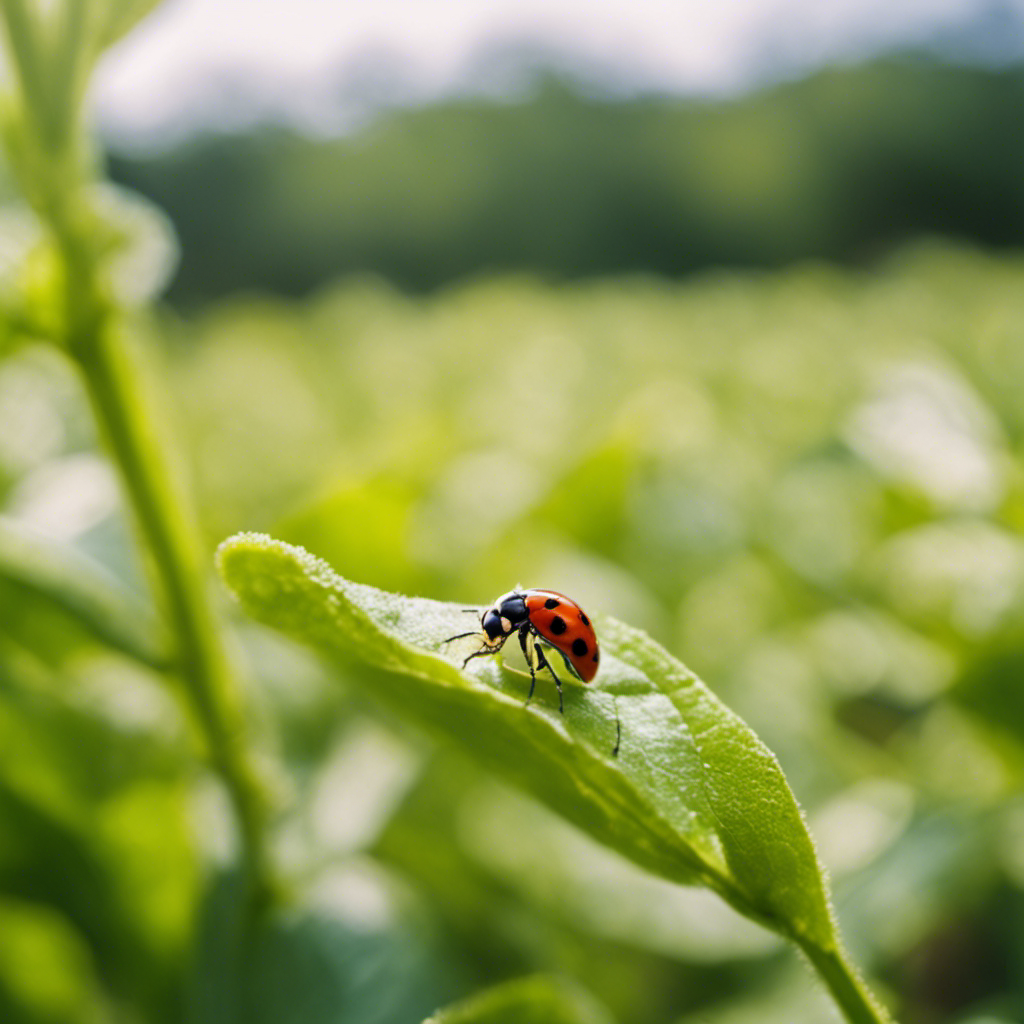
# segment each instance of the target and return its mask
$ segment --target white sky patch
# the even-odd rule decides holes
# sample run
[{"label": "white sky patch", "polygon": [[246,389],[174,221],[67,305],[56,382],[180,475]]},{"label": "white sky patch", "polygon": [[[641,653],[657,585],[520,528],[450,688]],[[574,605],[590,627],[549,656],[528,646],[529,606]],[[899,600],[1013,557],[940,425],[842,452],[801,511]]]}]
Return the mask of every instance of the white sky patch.
[{"label": "white sky patch", "polygon": [[[330,0],[169,0],[106,57],[94,91],[101,124],[119,142],[144,144],[206,128],[238,127],[260,118],[283,120],[314,131],[339,131],[357,122],[359,112],[348,109],[359,100],[372,105],[382,91],[391,102],[424,102],[464,88],[485,89],[489,70],[501,78],[501,48],[515,44],[561,55],[567,65],[609,88],[709,95],[734,92],[771,78],[797,73],[832,60],[852,59],[894,46],[911,45],[974,22],[994,9],[976,0],[738,0],[668,2],[664,0],[387,0],[341,3]],[[1005,0],[1003,15],[1024,17],[1024,0]]]}]

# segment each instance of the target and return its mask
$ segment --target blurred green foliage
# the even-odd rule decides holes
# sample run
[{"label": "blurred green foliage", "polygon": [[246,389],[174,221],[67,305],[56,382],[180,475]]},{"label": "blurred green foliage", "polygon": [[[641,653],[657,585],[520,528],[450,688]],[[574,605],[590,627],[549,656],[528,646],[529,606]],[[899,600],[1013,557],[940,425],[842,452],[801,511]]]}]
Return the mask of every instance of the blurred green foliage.
[{"label": "blurred green foliage", "polygon": [[[237,529],[263,529],[313,550],[350,577],[392,589],[481,604],[518,582],[567,590],[587,606],[643,626],[702,674],[778,754],[836,884],[838,916],[857,959],[883,981],[903,1023],[1018,1021],[1024,1013],[1024,802],[1021,798],[1024,636],[1024,495],[1019,458],[1024,426],[1024,262],[935,245],[905,249],[871,275],[808,264],[768,275],[709,274],[678,285],[647,276],[552,287],[531,276],[500,277],[414,299],[377,280],[344,281],[304,300],[234,299],[187,318],[166,312],[157,326],[170,400],[193,472],[208,546]],[[258,940],[258,987],[238,973],[230,830],[220,791],[194,767],[190,722],[124,645],[27,580],[22,563],[0,589],[0,1007],[9,1021],[208,1020],[409,1021],[486,986],[541,970],[576,978],[622,1022],[825,1023],[836,1015],[810,977],[761,932],[703,893],[674,888],[644,875],[523,796],[512,793],[338,684],[346,676],[250,626],[239,625],[267,772],[281,797],[274,844],[298,891]],[[0,492],[8,519],[43,526],[135,588],[138,574],[105,461],[96,454],[81,389],[65,364],[27,343],[0,362]]]},{"label": "blurred green foliage", "polygon": [[538,79],[522,100],[457,99],[421,109],[386,111],[345,138],[311,139],[279,128],[201,139],[161,152],[116,157],[111,174],[166,209],[180,232],[185,260],[170,297],[186,306],[242,288],[302,295],[344,273],[373,271],[409,290],[427,290],[482,271],[525,270],[559,278],[639,270],[673,275],[713,265],[779,266],[796,259],[817,257],[863,264],[918,234],[946,234],[999,246],[1018,244],[1024,230],[1024,139],[1014,130],[1024,99],[1024,71],[953,66],[925,56],[909,55],[860,66],[831,69],[727,102],[654,97],[625,101],[589,95],[552,75]]},{"label": "blurred green foliage", "polygon": [[480,995],[448,1008],[431,1017],[427,1024],[610,1024],[610,1016],[585,993],[571,983],[559,977],[534,976],[497,986]]},{"label": "blurred green foliage", "polygon": [[[18,1024],[389,1024],[476,1019],[760,1024],[835,1021],[835,1007],[773,938],[707,895],[658,880],[412,728],[412,709],[363,699],[389,682],[369,669],[326,661],[242,621],[229,639],[249,673],[242,693],[202,576],[216,540],[259,528],[314,550],[346,575],[381,587],[480,604],[519,581],[567,590],[595,612],[641,625],[699,670],[777,752],[835,882],[839,916],[856,958],[880,980],[904,1024],[1007,1024],[1024,1016],[1024,697],[1024,495],[1022,491],[1024,263],[937,244],[902,249],[869,274],[809,263],[766,274],[709,273],[680,284],[653,275],[724,263],[779,265],[801,255],[858,261],[924,229],[1013,244],[1020,234],[1020,75],[895,62],[833,72],[724,105],[588,100],[554,80],[523,104],[465,101],[384,116],[356,138],[319,144],[269,132],[114,167],[168,207],[185,243],[177,310],[147,315],[178,257],[172,226],[142,199],[103,184],[83,110],[91,73],[101,53],[155,5],[153,0],[0,0],[6,44],[0,121],[9,178],[23,199],[0,213],[0,1018]],[[715,815],[725,848],[765,837],[741,816]],[[244,284],[305,295],[301,301],[248,297],[197,306]],[[543,717],[548,685],[520,730],[506,707],[506,753]],[[558,286],[542,279],[640,268],[649,274]],[[465,276],[509,267],[529,270],[409,296]],[[176,477],[191,469],[203,545]],[[550,762],[551,792],[584,784]],[[641,746],[620,755],[655,771]]]}]

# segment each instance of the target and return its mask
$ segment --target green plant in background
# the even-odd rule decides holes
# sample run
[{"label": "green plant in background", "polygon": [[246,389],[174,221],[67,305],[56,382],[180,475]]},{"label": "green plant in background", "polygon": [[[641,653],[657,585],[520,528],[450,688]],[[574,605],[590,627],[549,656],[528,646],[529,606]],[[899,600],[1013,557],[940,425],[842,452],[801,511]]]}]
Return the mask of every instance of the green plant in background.
[{"label": "green plant in background", "polygon": [[[851,1021],[884,1020],[840,948],[818,858],[778,761],[809,809],[853,952],[889,986],[904,1022],[1015,1020],[1022,1001],[1012,923],[1024,920],[1024,809],[1020,803],[1022,566],[1020,265],[936,247],[906,253],[869,278],[808,267],[761,279],[609,281],[555,288],[522,278],[481,282],[418,301],[375,282],[349,282],[297,303],[240,299],[183,321],[147,310],[173,268],[174,242],[167,223],[141,200],[106,186],[83,118],[83,96],[96,58],[153,4],[1,1],[9,67],[2,122],[10,175],[23,199],[0,211],[0,502],[0,1018],[37,1024],[104,1024],[108,1021],[398,1022],[470,1020],[745,1024],[836,1019],[773,942],[778,934],[800,947]],[[565,588],[598,612],[606,658],[594,687],[567,686],[565,717],[542,694],[524,710],[524,677],[493,660],[461,673],[438,642],[465,627],[465,599],[496,594],[517,579]],[[206,583],[216,539],[256,527],[284,540],[242,533],[221,545],[218,567],[245,609],[299,644],[242,621],[229,636]],[[106,495],[100,446],[118,470],[132,526],[126,530]],[[48,519],[71,544],[28,534],[20,520]],[[518,354],[506,378],[480,361],[491,350]],[[459,602],[402,598],[341,577]],[[684,650],[722,701],[667,651]],[[196,517],[178,463],[195,466]],[[622,718],[622,751],[614,759],[615,699]],[[165,404],[179,414],[178,440],[164,426]],[[152,340],[161,342],[161,376],[151,369]]]},{"label": "green plant in background", "polygon": [[160,607],[170,629],[173,669],[184,686],[206,742],[210,760],[227,785],[237,814],[251,884],[261,899],[269,884],[264,846],[264,811],[247,749],[231,671],[206,590],[203,560],[191,513],[172,471],[172,457],[157,413],[158,395],[133,348],[133,326],[116,279],[117,261],[132,240],[124,237],[125,217],[116,200],[99,187],[98,170],[83,116],[84,95],[96,58],[154,6],[154,2],[106,2],[39,5],[23,0],[10,0],[2,5],[9,63],[16,85],[3,110],[3,132],[13,176],[45,233],[35,257],[43,264],[43,290],[25,316],[39,315],[38,333],[56,343],[79,368],[103,436],[114,458],[142,540]]},{"label": "green plant in background", "polygon": [[[197,138],[170,150],[113,155],[112,177],[146,194],[170,214],[190,256],[170,287],[171,299],[191,308],[244,287],[301,296],[347,272],[372,270],[406,290],[427,291],[478,273],[481,267],[531,271],[558,279],[641,271],[675,275],[717,266],[778,267],[809,258],[861,262],[865,254],[888,250],[896,238],[940,232],[999,246],[1015,243],[1024,226],[1015,198],[1024,145],[1001,129],[1020,112],[1022,75],[1020,66],[949,64],[924,53],[832,68],[725,100],[643,95],[627,101],[582,90],[556,70],[502,101],[461,95],[426,106],[390,108],[365,129],[328,140],[259,124],[246,133]],[[950,192],[955,181],[958,201],[931,201]],[[531,54],[524,53],[522,73],[530,75]]]},{"label": "green plant in background", "polygon": [[[147,626],[145,609],[92,567],[5,528],[3,575],[9,602],[30,595],[26,625],[51,604],[117,650],[159,671],[184,694],[209,761],[230,795],[241,840],[242,901],[249,915],[268,899],[272,885],[266,853],[266,813],[244,728],[237,689],[207,591],[207,569],[191,512],[174,472],[175,456],[162,424],[160,386],[150,378],[138,348],[143,323],[139,307],[166,280],[168,239],[160,219],[140,201],[103,187],[94,146],[86,128],[83,103],[91,72],[100,54],[155,5],[151,2],[78,2],[43,4],[14,0],[2,4],[8,86],[0,116],[10,172],[28,207],[10,209],[4,226],[22,225],[23,257],[6,266],[8,345],[45,340],[56,346],[79,372],[104,441],[116,464],[142,547],[163,627]],[[90,811],[61,799],[39,800],[39,779],[28,766],[5,779],[2,799],[21,826],[26,850],[14,843],[5,862],[12,892],[60,906],[69,901],[71,919],[84,935],[109,999],[47,1008],[47,985],[38,978],[24,982],[8,974],[4,997],[17,1004],[21,985],[42,990],[37,1007],[73,1019],[100,1019],[103,1004],[118,1016],[132,1011],[173,1020],[178,1001],[168,945],[187,924],[187,907],[130,908],[109,873],[110,850],[99,856],[87,832],[104,833],[103,812],[123,815],[121,839],[138,841],[148,826],[150,855],[166,863],[182,844],[179,800],[166,784],[166,765],[157,768],[149,823],[141,818],[144,783],[134,795],[105,793]],[[25,694],[11,701],[5,728],[26,743],[33,727],[54,730],[54,721]],[[45,683],[49,674],[20,651],[16,615],[7,617],[6,672],[24,682],[35,671]],[[65,721],[66,742],[80,748],[65,755],[64,770],[80,756],[79,770],[103,778],[104,762],[93,763],[89,737]],[[155,867],[149,878],[156,904],[170,896]],[[160,921],[138,920],[154,909]],[[102,735],[92,736],[93,747],[102,750]],[[139,784],[147,774],[140,757]],[[47,970],[45,959],[29,973]],[[50,857],[57,875],[44,867]]]}]

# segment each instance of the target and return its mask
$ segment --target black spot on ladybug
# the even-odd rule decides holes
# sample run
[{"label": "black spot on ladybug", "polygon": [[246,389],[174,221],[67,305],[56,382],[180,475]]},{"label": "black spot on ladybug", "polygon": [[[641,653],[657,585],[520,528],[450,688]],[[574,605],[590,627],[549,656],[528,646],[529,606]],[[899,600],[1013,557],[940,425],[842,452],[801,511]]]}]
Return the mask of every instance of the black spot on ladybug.
[{"label": "black spot on ladybug", "polygon": [[558,607],[560,602],[554,598],[548,598],[545,602],[544,607],[549,610]]},{"label": "black spot on ladybug", "polygon": [[550,632],[556,635],[561,635],[566,631],[567,627],[565,620],[558,616],[553,616],[549,625]]},{"label": "black spot on ladybug", "polygon": [[586,614],[581,611],[579,617],[584,626],[590,627],[590,621],[586,615]]},{"label": "black spot on ladybug", "polygon": [[592,661],[596,663],[599,661],[599,652],[597,651],[596,650],[593,656]]},{"label": "black spot on ladybug", "polygon": [[572,651],[575,656],[579,657],[583,657],[589,652],[589,648],[587,642],[581,638],[578,638],[572,642]]}]

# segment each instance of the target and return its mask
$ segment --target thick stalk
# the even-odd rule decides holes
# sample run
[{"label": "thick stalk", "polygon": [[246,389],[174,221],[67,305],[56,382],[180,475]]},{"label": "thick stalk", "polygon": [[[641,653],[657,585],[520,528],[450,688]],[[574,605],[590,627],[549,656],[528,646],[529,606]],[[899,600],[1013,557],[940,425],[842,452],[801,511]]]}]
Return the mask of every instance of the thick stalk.
[{"label": "thick stalk", "polygon": [[[63,319],[56,341],[79,363],[97,420],[114,457],[148,556],[147,562],[172,632],[178,669],[203,732],[213,766],[225,784],[234,807],[253,896],[261,901],[270,891],[264,801],[247,752],[242,711],[208,593],[200,544],[183,496],[171,472],[170,448],[161,438],[147,375],[126,344],[124,317],[107,298],[101,281],[106,230],[93,216],[88,195],[91,169],[82,132],[74,74],[52,75],[45,70],[54,30],[41,10],[21,0],[0,0],[8,53],[22,102],[19,118],[7,124],[6,142],[12,147],[11,164],[25,195],[53,236],[61,264]],[[65,41],[78,61],[85,36],[79,12],[73,11],[64,29]],[[70,55],[61,53],[56,63],[65,71]]]},{"label": "thick stalk", "polygon": [[63,318],[59,337],[54,338],[73,358],[82,372],[97,421],[114,458],[148,557],[146,562],[169,624],[175,651],[175,663],[203,733],[212,765],[228,789],[236,817],[254,905],[262,903],[272,891],[266,845],[266,805],[249,759],[244,720],[232,674],[210,600],[198,536],[180,487],[175,484],[169,448],[159,430],[154,393],[144,366],[128,346],[123,316],[106,298],[101,282],[102,253],[98,242],[104,229],[93,219],[83,178],[68,169],[76,166],[73,152],[65,151],[44,155],[37,165],[45,171],[23,186],[53,237],[61,260]]},{"label": "thick stalk", "polygon": [[146,376],[133,362],[110,315],[80,324],[68,344],[85,378],[96,416],[117,464],[142,537],[177,649],[177,667],[205,737],[211,761],[230,793],[255,891],[262,896],[267,890],[264,801],[248,759],[243,716],[210,602],[195,535],[185,511],[146,400]]},{"label": "thick stalk", "polygon": [[810,944],[800,946],[850,1024],[893,1024],[892,1018],[877,1002],[842,952],[837,950],[824,950]]}]

